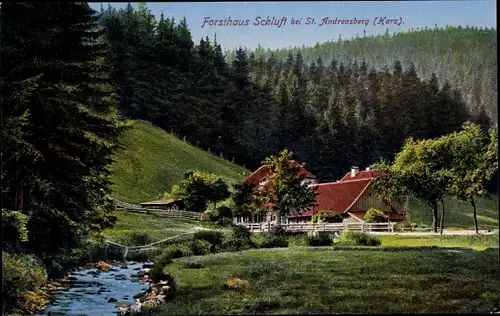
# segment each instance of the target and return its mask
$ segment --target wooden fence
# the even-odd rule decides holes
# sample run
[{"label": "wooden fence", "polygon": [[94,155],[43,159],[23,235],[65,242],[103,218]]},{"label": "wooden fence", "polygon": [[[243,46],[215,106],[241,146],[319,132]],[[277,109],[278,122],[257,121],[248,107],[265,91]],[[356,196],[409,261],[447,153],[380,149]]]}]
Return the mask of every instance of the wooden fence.
[{"label": "wooden fence", "polygon": [[149,214],[160,216],[179,218],[201,219],[201,215],[200,213],[181,210],[165,210],[155,209],[137,208],[133,208],[121,207],[117,206],[116,210],[121,211],[134,213]]},{"label": "wooden fence", "polygon": [[[346,224],[342,223],[324,223],[322,224],[298,223],[292,224],[282,224],[281,226],[284,230],[294,232],[319,232],[323,231],[332,232],[340,232],[345,230],[367,232],[372,232],[383,231],[394,232],[395,223],[350,223]],[[246,227],[253,232],[264,232],[268,231],[277,224],[272,223],[247,223],[245,224],[238,224]]]}]

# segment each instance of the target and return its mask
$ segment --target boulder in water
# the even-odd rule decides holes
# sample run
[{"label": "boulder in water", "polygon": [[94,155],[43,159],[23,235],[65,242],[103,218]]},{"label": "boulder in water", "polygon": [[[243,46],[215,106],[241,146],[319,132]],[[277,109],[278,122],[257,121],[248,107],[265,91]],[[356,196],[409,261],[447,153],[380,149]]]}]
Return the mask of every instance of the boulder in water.
[{"label": "boulder in water", "polygon": [[103,261],[100,261],[97,265],[97,267],[100,271],[107,272],[111,270],[112,268],[113,267],[109,264]]}]

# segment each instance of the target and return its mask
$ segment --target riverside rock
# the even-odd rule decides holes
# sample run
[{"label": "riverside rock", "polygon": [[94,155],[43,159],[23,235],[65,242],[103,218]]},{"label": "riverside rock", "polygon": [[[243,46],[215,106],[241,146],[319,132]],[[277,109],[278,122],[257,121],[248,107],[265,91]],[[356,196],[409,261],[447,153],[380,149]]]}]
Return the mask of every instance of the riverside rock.
[{"label": "riverside rock", "polygon": [[165,301],[174,297],[176,290],[176,286],[175,281],[170,274],[166,273],[161,277],[161,281],[154,284],[147,290],[138,294],[133,296],[134,299],[136,299],[137,303],[127,307],[121,306],[120,309],[122,315],[130,315],[141,311],[142,310],[152,308],[159,305],[165,303]]}]

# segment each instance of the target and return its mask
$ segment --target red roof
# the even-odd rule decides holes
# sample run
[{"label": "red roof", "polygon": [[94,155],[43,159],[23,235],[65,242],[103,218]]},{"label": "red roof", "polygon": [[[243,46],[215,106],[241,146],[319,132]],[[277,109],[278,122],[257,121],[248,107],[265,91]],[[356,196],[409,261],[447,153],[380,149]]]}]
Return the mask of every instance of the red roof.
[{"label": "red roof", "polygon": [[[249,184],[256,185],[261,181],[266,178],[271,174],[269,165],[263,165],[243,181],[244,184]],[[303,175],[305,179],[315,179],[314,175],[309,172],[308,170],[303,167],[301,167],[298,174]],[[288,162],[290,166],[299,166],[299,165],[296,161],[292,160]]]},{"label": "red roof", "polygon": [[312,210],[317,211],[329,211],[337,213],[346,213],[358,199],[369,185],[373,179],[366,179],[347,181],[342,181],[317,185],[317,194],[316,198],[317,206]]},{"label": "red roof", "polygon": [[[391,212],[389,219],[393,221],[400,221],[405,219],[405,216],[401,214],[395,212]],[[364,220],[364,217],[366,213],[366,211],[350,211],[347,213],[361,220]],[[389,214],[385,214],[387,218],[389,215]]]},{"label": "red roof", "polygon": [[358,171],[354,177],[351,176],[351,172],[349,172],[339,181],[348,181],[353,180],[366,179],[373,178],[377,177],[378,173],[378,171],[376,170],[361,170],[363,171]]}]

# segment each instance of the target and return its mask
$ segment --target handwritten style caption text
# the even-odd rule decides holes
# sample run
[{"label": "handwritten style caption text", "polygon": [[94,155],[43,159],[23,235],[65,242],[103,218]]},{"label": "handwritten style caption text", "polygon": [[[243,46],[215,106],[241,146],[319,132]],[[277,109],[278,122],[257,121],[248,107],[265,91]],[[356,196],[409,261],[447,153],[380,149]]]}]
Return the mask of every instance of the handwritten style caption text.
[{"label": "handwritten style caption text", "polygon": [[403,17],[394,17],[378,16],[371,19],[358,19],[357,17],[346,19],[335,17],[334,18],[326,17],[318,19],[310,17],[302,18],[290,18],[285,16],[281,17],[266,17],[256,16],[253,20],[245,19],[236,19],[229,17],[223,19],[219,19],[208,17],[204,17],[201,27],[238,26],[269,26],[278,28],[289,25],[314,25],[318,26],[341,25],[362,25],[367,26],[371,25],[376,26],[395,25],[399,26],[404,23]]}]

